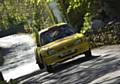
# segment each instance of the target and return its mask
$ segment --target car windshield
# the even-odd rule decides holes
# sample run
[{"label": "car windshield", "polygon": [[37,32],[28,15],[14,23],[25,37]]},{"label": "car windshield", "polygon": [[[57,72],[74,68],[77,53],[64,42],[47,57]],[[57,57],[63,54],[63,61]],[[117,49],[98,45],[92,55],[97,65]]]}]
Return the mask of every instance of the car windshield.
[{"label": "car windshield", "polygon": [[52,28],[51,28],[46,31],[42,33],[41,32],[40,39],[41,45],[44,45],[56,40],[57,40],[64,37],[74,34],[76,32],[74,32],[72,27],[67,25],[64,25],[60,26],[56,26]]}]

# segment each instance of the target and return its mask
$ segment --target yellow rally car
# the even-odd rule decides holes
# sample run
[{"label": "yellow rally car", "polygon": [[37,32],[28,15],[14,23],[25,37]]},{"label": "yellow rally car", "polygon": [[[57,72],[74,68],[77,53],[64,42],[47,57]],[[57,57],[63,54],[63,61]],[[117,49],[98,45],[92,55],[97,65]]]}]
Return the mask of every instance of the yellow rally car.
[{"label": "yellow rally car", "polygon": [[48,72],[51,72],[53,69],[53,67],[52,67],[54,64],[62,62],[68,59],[79,55],[79,54],[83,54],[84,53],[86,57],[91,56],[91,51],[89,47],[89,42],[85,41],[84,36],[84,35],[80,33],[76,33],[74,30],[74,28],[69,25],[65,23],[60,23],[62,24],[57,24],[51,27],[44,29],[37,34],[36,33],[36,37],[37,47],[35,48],[36,58],[36,62],[39,66],[41,70],[42,69],[46,68]]}]

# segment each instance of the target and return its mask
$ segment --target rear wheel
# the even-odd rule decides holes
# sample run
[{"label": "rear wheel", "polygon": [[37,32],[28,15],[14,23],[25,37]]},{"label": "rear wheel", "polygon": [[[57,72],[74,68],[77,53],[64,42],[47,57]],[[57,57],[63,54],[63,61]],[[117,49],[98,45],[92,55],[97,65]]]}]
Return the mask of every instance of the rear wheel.
[{"label": "rear wheel", "polygon": [[90,48],[89,50],[85,52],[85,57],[92,57],[92,54]]}]

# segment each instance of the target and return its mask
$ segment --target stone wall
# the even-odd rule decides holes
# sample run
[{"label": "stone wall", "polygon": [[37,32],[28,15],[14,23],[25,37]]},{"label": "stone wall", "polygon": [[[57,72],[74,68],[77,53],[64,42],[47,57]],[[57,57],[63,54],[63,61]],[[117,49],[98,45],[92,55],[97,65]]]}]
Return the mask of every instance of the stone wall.
[{"label": "stone wall", "polygon": [[110,21],[105,27],[99,30],[95,30],[91,29],[88,31],[87,31],[85,35],[87,36],[86,39],[90,41],[91,45],[92,48],[104,45],[119,44],[120,42],[120,22],[114,22],[110,24],[109,25]]}]

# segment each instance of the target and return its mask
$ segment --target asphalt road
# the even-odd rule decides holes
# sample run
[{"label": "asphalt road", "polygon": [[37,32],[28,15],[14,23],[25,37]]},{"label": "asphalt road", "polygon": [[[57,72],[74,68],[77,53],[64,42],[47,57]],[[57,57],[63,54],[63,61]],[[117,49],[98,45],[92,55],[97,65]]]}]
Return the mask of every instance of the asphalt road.
[{"label": "asphalt road", "polygon": [[73,59],[59,65],[55,67],[55,71],[53,73],[49,73],[45,71],[47,70],[40,70],[38,66],[35,63],[34,54],[34,50],[35,44],[30,36],[31,35],[11,35],[13,36],[3,37],[5,38],[0,38],[0,45],[6,48],[2,49],[2,54],[5,60],[3,66],[0,66],[0,71],[2,71],[4,77],[7,81],[11,79],[11,78],[16,80],[20,83],[18,84],[120,84],[120,45],[115,45],[105,46],[98,48],[92,50],[93,57],[91,58],[85,58],[84,55],[80,55],[79,57]]}]

